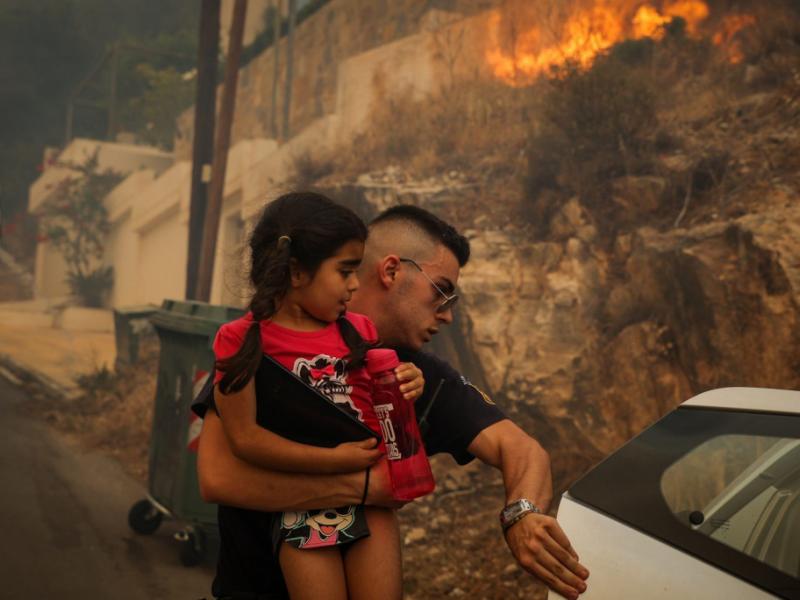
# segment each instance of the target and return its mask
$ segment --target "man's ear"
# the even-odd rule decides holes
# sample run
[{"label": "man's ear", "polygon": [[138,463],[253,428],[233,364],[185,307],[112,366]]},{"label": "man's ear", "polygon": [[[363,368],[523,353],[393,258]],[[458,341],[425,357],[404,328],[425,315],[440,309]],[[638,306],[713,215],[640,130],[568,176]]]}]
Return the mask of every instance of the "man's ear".
[{"label": "man's ear", "polygon": [[391,287],[394,283],[399,269],[400,261],[398,255],[386,255],[380,262],[378,268],[378,279],[383,286],[387,288]]}]

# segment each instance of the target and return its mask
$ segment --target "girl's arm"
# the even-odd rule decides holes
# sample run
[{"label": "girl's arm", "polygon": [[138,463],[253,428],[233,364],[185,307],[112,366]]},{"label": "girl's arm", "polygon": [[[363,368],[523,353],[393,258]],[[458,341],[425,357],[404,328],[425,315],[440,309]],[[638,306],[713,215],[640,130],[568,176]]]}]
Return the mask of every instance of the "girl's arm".
[{"label": "girl's arm", "polygon": [[242,460],[263,468],[299,473],[345,473],[363,470],[378,461],[382,452],[375,438],[341,444],[334,448],[324,448],[295,442],[259,426],[256,421],[256,402],[254,381],[252,378],[242,390],[224,395],[216,385],[214,391],[214,400],[233,454]]}]

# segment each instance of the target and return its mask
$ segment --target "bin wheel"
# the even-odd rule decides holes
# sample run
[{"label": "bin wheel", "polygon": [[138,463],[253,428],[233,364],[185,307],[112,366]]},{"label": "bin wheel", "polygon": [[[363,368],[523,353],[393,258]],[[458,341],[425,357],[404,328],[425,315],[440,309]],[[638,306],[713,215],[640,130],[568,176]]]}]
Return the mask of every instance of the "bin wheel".
[{"label": "bin wheel", "polygon": [[157,530],[161,523],[164,515],[147,499],[142,499],[134,504],[131,508],[128,515],[128,522],[131,529],[137,533],[144,535],[148,535],[153,533]]},{"label": "bin wheel", "polygon": [[176,538],[180,541],[180,550],[179,555],[181,563],[186,567],[192,567],[201,563],[205,557],[206,551],[206,542],[205,537],[201,529],[189,528],[179,534],[176,534]]}]

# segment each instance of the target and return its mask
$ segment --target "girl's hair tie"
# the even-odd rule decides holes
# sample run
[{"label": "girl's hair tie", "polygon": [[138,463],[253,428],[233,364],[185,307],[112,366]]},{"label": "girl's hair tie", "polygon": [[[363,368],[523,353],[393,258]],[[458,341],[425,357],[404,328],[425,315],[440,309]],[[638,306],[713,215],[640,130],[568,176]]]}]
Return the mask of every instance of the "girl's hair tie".
[{"label": "girl's hair tie", "polygon": [[278,248],[282,248],[291,244],[291,240],[292,241],[290,237],[286,235],[283,235],[278,238],[277,242]]}]

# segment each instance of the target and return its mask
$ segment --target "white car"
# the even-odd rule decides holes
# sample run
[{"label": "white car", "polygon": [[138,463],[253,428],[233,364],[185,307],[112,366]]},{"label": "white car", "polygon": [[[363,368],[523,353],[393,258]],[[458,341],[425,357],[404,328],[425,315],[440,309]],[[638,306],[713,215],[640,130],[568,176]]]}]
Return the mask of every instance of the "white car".
[{"label": "white car", "polygon": [[[753,388],[724,388],[703,393],[687,401],[618,450],[574,484],[562,497],[557,518],[591,574],[581,600],[673,599],[690,600],[728,600],[781,598],[800,599],[800,392]],[[550,591],[550,600],[562,597]]]}]

